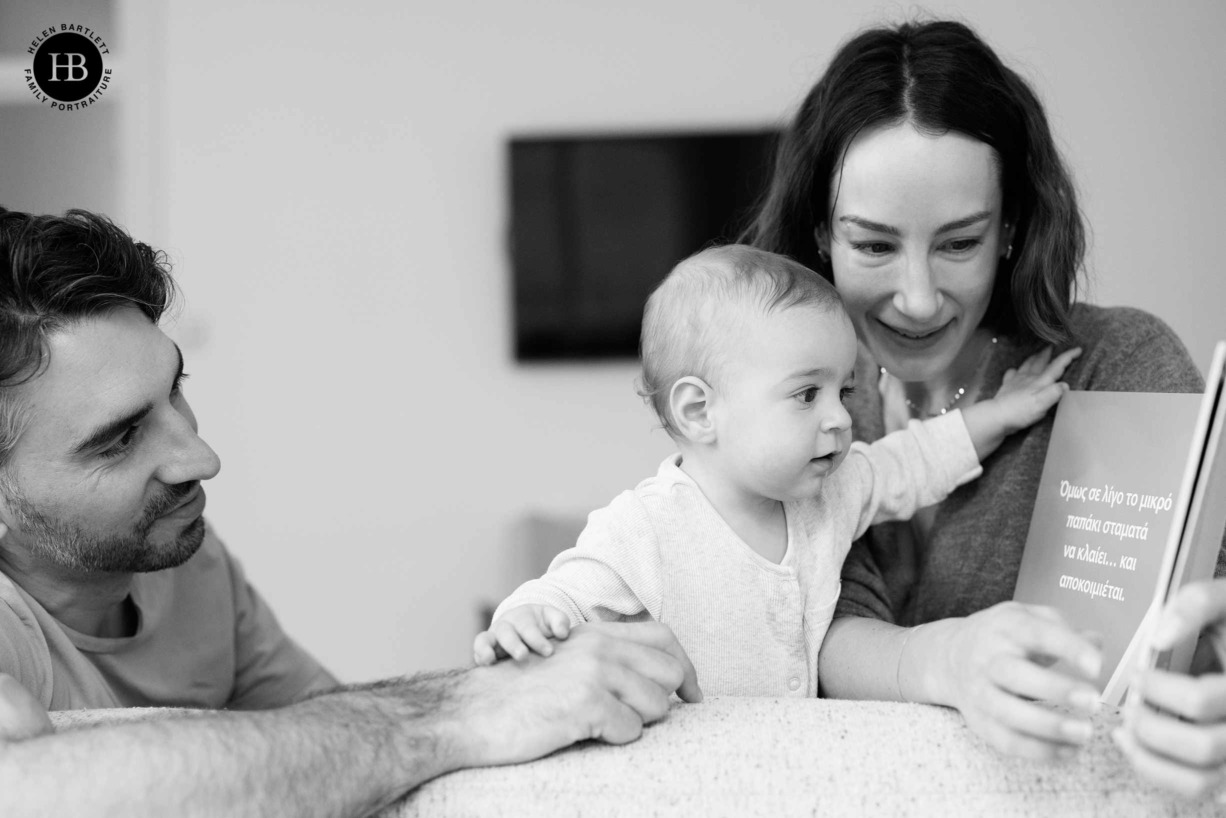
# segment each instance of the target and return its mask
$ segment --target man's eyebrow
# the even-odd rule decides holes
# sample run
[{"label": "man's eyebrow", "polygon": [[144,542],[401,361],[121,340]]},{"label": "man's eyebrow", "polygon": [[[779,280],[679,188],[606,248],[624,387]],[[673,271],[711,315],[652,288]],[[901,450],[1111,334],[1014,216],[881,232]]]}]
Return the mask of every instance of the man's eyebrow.
[{"label": "man's eyebrow", "polygon": [[100,448],[114,439],[119,437],[130,427],[140,422],[153,408],[152,403],[147,403],[138,409],[106,423],[95,430],[71,449],[72,456],[80,456]]},{"label": "man's eyebrow", "polygon": [[[137,409],[105,423],[71,448],[71,456],[80,456],[100,448],[114,439],[119,437],[130,427],[142,421],[153,410],[153,404],[149,401]],[[173,385],[177,385],[183,377],[184,361],[181,349],[175,344],[178,363]]]}]

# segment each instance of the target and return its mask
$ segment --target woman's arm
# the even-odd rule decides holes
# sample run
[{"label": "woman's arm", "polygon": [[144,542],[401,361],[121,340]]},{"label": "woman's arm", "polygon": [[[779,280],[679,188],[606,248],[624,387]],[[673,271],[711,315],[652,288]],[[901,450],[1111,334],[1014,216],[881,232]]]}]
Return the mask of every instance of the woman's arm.
[{"label": "woman's arm", "polygon": [[[870,619],[855,617],[841,617],[832,624],[820,652],[822,695],[838,698],[910,701],[950,706],[959,710],[974,733],[1002,752],[1038,759],[1056,758],[1091,738],[1089,716],[1099,699],[1091,681],[1097,676],[1101,659],[1098,649],[1087,637],[1074,632],[1053,609],[1006,602],[964,618],[939,620],[909,629]],[[1082,716],[1059,713],[1041,701],[1066,703]]]}]

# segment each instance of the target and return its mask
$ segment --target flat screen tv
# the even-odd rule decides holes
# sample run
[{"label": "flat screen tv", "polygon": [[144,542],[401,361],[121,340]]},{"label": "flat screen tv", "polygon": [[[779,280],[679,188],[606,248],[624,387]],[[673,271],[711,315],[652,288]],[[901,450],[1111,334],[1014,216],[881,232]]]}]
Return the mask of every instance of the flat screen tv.
[{"label": "flat screen tv", "polygon": [[522,136],[509,141],[511,247],[515,358],[520,361],[637,358],[642,308],[649,293],[679,260],[711,244],[733,241],[767,186],[778,135],[776,129],[695,133]]}]

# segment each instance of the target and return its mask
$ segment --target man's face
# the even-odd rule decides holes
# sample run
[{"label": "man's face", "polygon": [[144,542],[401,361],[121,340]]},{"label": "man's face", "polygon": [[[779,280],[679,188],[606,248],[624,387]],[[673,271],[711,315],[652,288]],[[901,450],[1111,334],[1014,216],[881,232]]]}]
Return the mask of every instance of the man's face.
[{"label": "man's face", "polygon": [[66,569],[89,572],[153,572],[184,563],[199,547],[204,535],[204,493],[198,482],[215,476],[221,466],[216,455],[197,434],[197,422],[179,388],[183,365],[176,344],[135,308],[121,308],[61,330],[49,339],[50,366],[19,390],[28,420],[7,465],[0,473],[0,519],[10,530],[0,542],[0,554],[26,550],[32,557]]}]

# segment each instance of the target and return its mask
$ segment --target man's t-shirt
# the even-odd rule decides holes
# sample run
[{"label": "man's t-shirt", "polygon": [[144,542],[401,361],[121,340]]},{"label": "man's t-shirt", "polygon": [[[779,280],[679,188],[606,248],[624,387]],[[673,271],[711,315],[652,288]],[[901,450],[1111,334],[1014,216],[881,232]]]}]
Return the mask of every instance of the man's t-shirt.
[{"label": "man's t-shirt", "polygon": [[270,609],[247,582],[240,566],[210,530],[198,552],[181,567],[134,576],[131,595],[138,611],[138,632],[126,638],[102,638],[81,634],[62,625],[9,578],[0,572],[0,671],[12,675],[50,710],[147,706],[252,709],[276,707],[336,684],[334,677],[282,631]]}]

